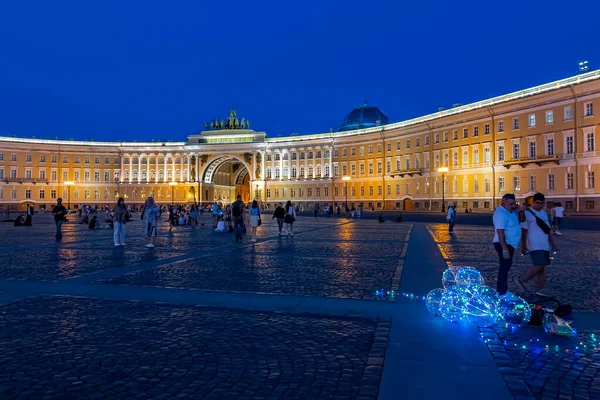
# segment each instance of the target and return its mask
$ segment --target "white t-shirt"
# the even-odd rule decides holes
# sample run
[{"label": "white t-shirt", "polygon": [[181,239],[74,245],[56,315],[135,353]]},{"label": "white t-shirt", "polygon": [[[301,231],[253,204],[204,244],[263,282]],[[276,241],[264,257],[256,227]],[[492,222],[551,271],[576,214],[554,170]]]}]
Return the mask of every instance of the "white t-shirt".
[{"label": "white t-shirt", "polygon": [[554,208],[554,213],[555,217],[559,218],[563,218],[564,214],[564,208],[561,206]]},{"label": "white t-shirt", "polygon": [[521,239],[521,227],[518,220],[518,212],[510,212],[500,205],[493,214],[493,221],[495,232],[493,242],[499,242],[497,229],[503,229],[505,234],[507,244],[515,248],[518,246]]},{"label": "white t-shirt", "polygon": [[541,219],[550,227],[548,217],[546,211],[537,211],[531,208],[530,208],[525,212],[526,218],[526,222],[521,223],[521,227],[527,230],[527,249],[530,251],[540,250],[549,251],[551,250],[547,234],[537,225],[536,219],[529,210],[530,210]]}]

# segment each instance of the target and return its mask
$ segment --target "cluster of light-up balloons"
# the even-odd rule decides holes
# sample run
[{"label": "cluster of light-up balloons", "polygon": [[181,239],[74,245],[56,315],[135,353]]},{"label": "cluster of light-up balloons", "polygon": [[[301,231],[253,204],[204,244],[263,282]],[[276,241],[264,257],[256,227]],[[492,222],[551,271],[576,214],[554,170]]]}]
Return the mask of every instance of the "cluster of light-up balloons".
[{"label": "cluster of light-up balloons", "polygon": [[526,301],[509,292],[501,296],[492,288],[484,285],[484,280],[479,271],[471,267],[451,267],[444,272],[442,278],[443,289],[434,289],[427,295],[426,304],[428,311],[434,315],[441,316],[450,322],[454,322],[465,319],[475,323],[479,326],[486,327],[491,326],[500,321],[512,324],[520,325],[528,322],[531,317],[531,309]]}]

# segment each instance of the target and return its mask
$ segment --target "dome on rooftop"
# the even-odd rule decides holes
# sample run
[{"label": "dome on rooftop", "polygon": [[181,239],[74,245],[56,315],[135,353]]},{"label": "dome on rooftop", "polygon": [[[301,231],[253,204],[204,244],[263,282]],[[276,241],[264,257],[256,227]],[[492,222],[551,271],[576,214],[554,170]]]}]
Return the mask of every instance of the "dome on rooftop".
[{"label": "dome on rooftop", "polygon": [[378,107],[370,105],[365,102],[364,104],[353,109],[344,120],[338,131],[346,131],[367,128],[388,124],[389,120],[385,113],[382,112]]}]

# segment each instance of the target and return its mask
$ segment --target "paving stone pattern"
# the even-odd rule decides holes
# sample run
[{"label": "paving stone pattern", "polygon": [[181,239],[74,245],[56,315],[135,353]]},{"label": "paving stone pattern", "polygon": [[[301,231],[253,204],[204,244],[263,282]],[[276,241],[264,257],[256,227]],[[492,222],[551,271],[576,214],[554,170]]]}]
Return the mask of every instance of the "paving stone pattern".
[{"label": "paving stone pattern", "polygon": [[390,322],[367,319],[288,315],[115,301],[102,301],[68,297],[49,297],[24,300],[3,306],[0,316],[0,395],[6,398],[57,398],[64,393],[75,398],[145,398],[170,399],[183,396],[211,399],[333,399],[376,398]]},{"label": "paving stone pattern", "polygon": [[[583,235],[578,231],[563,231],[564,235],[556,237],[556,243],[560,250],[556,258],[546,270],[547,290],[555,296],[560,302],[573,305],[575,310],[600,312],[600,245],[594,244],[600,242],[600,232],[592,231],[585,231],[586,242],[579,238]],[[429,224],[429,228],[440,249],[448,261],[455,265],[470,265],[481,271],[488,285],[496,288],[498,265],[498,257],[492,245],[493,233],[493,227],[467,226],[457,225],[454,230],[455,235],[448,235],[446,224]],[[515,254],[510,276],[523,276],[531,265],[530,258]],[[509,290],[525,297],[530,301],[537,301],[542,299],[537,296],[520,292],[519,288],[509,278]],[[531,292],[535,292],[535,287],[532,283],[529,288]],[[579,237],[574,240],[573,236]]]}]

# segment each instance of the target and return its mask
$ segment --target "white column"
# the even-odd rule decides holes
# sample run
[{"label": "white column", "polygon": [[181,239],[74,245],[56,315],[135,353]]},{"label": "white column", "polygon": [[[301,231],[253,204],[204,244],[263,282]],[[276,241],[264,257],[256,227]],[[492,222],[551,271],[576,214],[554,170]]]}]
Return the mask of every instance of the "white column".
[{"label": "white column", "polygon": [[263,181],[266,180],[266,174],[265,176],[266,170],[266,151],[261,152],[262,155],[261,160],[261,176]]},{"label": "white column", "polygon": [[138,183],[141,183],[141,179],[142,163],[142,154],[138,155]]},{"label": "white column", "polygon": [[[122,154],[121,153],[120,164],[120,168],[119,181],[122,182],[123,182],[123,159],[124,155]],[[62,169],[61,172],[62,174]]]},{"label": "white column", "polygon": [[158,183],[159,181],[159,154],[157,153],[154,155],[156,156],[155,161],[155,183]]},{"label": "white column", "polygon": [[199,153],[197,153],[195,154],[196,158],[196,165],[195,163],[196,171],[196,178],[197,182],[200,182],[200,177],[199,160]]},{"label": "white column", "polygon": [[131,183],[133,178],[133,155],[130,155],[129,158],[129,183]]},{"label": "white column", "polygon": [[284,155],[281,151],[280,153],[280,180],[283,180],[284,176],[283,174],[284,160]]},{"label": "white column", "polygon": [[188,152],[187,157],[187,173],[188,171],[187,178],[187,182],[190,182],[191,172],[190,159],[190,155]]},{"label": "white column", "polygon": [[164,156],[164,164],[163,179],[166,184],[168,182],[167,165],[167,160],[168,154],[165,153]]},{"label": "white column", "polygon": [[176,159],[175,155],[172,155],[172,161],[171,165],[172,171],[172,181],[176,181],[177,179],[176,175],[175,177],[176,170],[175,165]]},{"label": "white column", "polygon": [[[250,179],[252,181],[257,177],[255,177],[256,165],[256,155],[259,153],[255,152],[252,157],[252,171],[249,171]],[[251,183],[251,187],[250,188],[252,194],[252,182]]]},{"label": "white column", "polygon": [[323,148],[321,148],[321,177],[324,177],[325,157],[325,149]]},{"label": "white column", "polygon": [[183,182],[184,180],[184,155],[182,152],[180,160],[180,182]]}]

